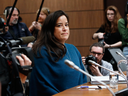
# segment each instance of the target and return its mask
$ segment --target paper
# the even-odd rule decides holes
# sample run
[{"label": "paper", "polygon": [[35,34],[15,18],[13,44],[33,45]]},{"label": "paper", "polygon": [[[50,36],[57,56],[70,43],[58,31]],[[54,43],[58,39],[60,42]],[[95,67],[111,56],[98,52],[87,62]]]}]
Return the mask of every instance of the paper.
[{"label": "paper", "polygon": [[[91,84],[100,84],[100,83],[96,81],[97,80],[101,81],[107,84],[109,84],[109,76],[94,76],[92,77],[96,79],[96,80],[92,79],[91,77]],[[118,83],[126,83],[125,79],[123,77],[119,76],[119,80]]]},{"label": "paper", "polygon": [[[97,86],[79,86],[76,88],[93,88],[91,89],[100,88]],[[102,88],[106,88],[106,86],[99,86]]]}]

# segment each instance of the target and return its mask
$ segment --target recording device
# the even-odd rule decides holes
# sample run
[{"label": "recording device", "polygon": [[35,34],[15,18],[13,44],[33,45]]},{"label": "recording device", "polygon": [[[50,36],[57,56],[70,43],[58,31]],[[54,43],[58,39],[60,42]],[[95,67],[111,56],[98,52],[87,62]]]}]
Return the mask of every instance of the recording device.
[{"label": "recording device", "polygon": [[[5,29],[6,23],[4,19],[0,17],[0,31],[6,32],[5,31]],[[1,32],[0,34],[2,34]]]},{"label": "recording device", "polygon": [[[5,50],[7,47],[6,43],[8,44],[10,47],[13,47],[18,45],[24,45],[24,44],[27,44],[34,41],[35,40],[35,37],[34,36],[26,36],[26,37],[22,37],[16,40],[8,40],[4,42],[2,42],[0,37],[0,50]],[[5,43],[6,42],[6,43]]]},{"label": "recording device", "polygon": [[[97,63],[96,58],[94,56],[90,55],[91,56],[88,56],[86,60],[85,59],[86,64],[90,66],[93,65],[98,66],[107,70],[111,72],[115,73],[115,72],[109,69],[104,67]],[[125,76],[121,73],[122,74],[116,73],[117,74],[122,77],[124,78],[128,85],[128,82],[126,76]],[[118,53],[119,53],[119,52],[118,51]],[[119,67],[118,68],[119,70]],[[121,72],[121,71],[120,70],[120,72]]]},{"label": "recording device", "polygon": [[95,56],[91,55],[89,55],[89,56],[85,58],[86,65],[92,66],[93,65],[88,62],[90,60],[97,62],[97,60]]},{"label": "recording device", "polygon": [[106,45],[104,43],[105,39],[109,39],[108,38],[111,34],[112,33],[104,32],[106,33],[102,36],[105,37],[103,39],[99,39],[99,43],[101,43],[102,45]]},{"label": "recording device", "polygon": [[[8,48],[7,45],[9,45],[9,47],[12,47],[14,48],[11,48],[11,53],[5,52],[8,53],[5,57],[10,63],[12,59],[11,57],[13,57],[14,61],[18,66],[20,72],[26,75],[28,74],[26,73],[28,73],[32,70],[32,66],[20,66],[20,65],[17,59],[16,58],[17,55],[21,56],[21,54],[25,54],[32,62],[34,61],[33,58],[33,53],[31,48],[29,47],[20,47],[22,48],[18,47],[13,47],[13,46],[21,45],[22,44],[26,44],[35,40],[35,37],[33,36],[28,36],[26,37],[22,37],[16,40],[9,40],[2,42],[2,38],[0,38],[1,42],[0,40],[0,49],[1,51],[7,49]],[[32,65],[34,65],[33,63]]]},{"label": "recording device", "polygon": [[[10,54],[9,52],[6,56],[7,61],[10,61],[11,63],[12,58],[11,58],[12,56],[14,60],[17,65],[20,72],[27,76],[30,71],[31,73],[32,68],[34,64],[34,62],[33,64],[34,60],[33,55],[34,55],[31,48],[29,47],[20,47],[22,48],[17,47],[13,47],[12,49],[12,53]],[[17,60],[16,56],[21,56],[22,58],[21,54],[25,54],[32,62],[32,65],[30,66],[22,66],[20,65],[18,60]]]},{"label": "recording device", "polygon": [[108,85],[107,85],[103,82],[96,79],[94,77],[83,70],[81,69],[77,66],[71,61],[66,59],[65,61],[64,61],[66,65],[67,65],[73,69],[74,69],[82,73],[95,80],[101,84],[105,86],[106,86],[107,89],[111,92],[113,96],[115,96],[114,92],[110,89]]},{"label": "recording device", "polygon": [[6,24],[4,19],[0,17],[0,29],[4,27],[5,25]]}]

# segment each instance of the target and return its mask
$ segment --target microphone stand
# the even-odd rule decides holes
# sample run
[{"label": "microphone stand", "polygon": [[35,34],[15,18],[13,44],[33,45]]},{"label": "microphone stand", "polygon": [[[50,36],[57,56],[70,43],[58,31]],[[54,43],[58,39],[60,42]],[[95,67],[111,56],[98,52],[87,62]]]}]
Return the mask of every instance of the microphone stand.
[{"label": "microphone stand", "polygon": [[15,6],[17,2],[17,0],[15,0],[14,5],[13,3],[12,9],[10,13],[9,18],[7,20],[7,27],[9,24],[9,22],[12,14]]},{"label": "microphone stand", "polygon": [[116,54],[120,55],[121,57],[125,59],[126,60],[120,60],[117,65],[117,67],[119,71],[126,79],[125,79],[127,82],[127,88],[128,86],[128,82],[126,77],[120,68],[119,64],[120,65],[123,61],[126,65],[127,63],[126,58],[120,53],[117,51],[116,50]]},{"label": "microphone stand", "polygon": [[120,60],[117,65],[117,67],[120,73],[124,76],[126,81],[127,81],[127,88],[128,86],[128,82],[126,77],[120,68],[120,66],[119,66],[121,63],[122,62],[126,63],[126,60]]},{"label": "microphone stand", "polygon": [[36,20],[37,22],[40,14],[41,9],[43,5],[44,0],[42,0],[39,11],[36,18]]},{"label": "microphone stand", "polygon": [[115,72],[109,69],[102,66],[95,62],[91,60],[87,61],[92,64],[94,64],[98,66],[107,70],[120,76],[124,78],[128,85],[128,83],[127,79],[124,74],[122,76],[122,72],[120,75],[118,72]]},{"label": "microphone stand", "polygon": [[[44,0],[42,0],[39,11],[36,18],[36,22],[37,22],[39,17],[42,6],[43,6]],[[36,40],[38,35],[38,31],[35,35],[35,42]],[[34,28],[34,30],[35,30],[35,29]]]},{"label": "microphone stand", "polygon": [[107,87],[107,89],[111,92],[113,96],[115,96],[115,93],[108,87],[110,86],[108,86],[103,82],[100,81],[96,79],[91,75],[87,73],[74,64],[73,62],[66,59],[65,61],[65,65],[66,64],[73,69],[74,69],[82,73],[95,80],[101,84]]}]

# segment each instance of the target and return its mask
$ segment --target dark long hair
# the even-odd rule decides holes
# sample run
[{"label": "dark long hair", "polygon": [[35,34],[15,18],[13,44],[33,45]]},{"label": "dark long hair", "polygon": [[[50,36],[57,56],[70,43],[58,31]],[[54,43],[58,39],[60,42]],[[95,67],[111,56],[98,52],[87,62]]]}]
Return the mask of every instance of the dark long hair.
[{"label": "dark long hair", "polygon": [[[57,10],[59,11],[56,11],[47,16],[42,27],[40,35],[37,40],[33,46],[33,51],[35,55],[36,53],[36,57],[37,55],[38,50],[40,54],[40,57],[42,57],[40,51],[41,51],[41,47],[44,46],[47,48],[47,51],[49,55],[53,58],[55,62],[62,58],[63,58],[66,53],[66,49],[65,45],[59,42],[54,36],[54,29],[56,25],[56,23],[59,17],[63,15],[66,16],[66,17],[69,23],[69,19],[66,13],[61,10]],[[55,54],[50,53],[52,52]]]},{"label": "dark long hair", "polygon": [[[104,29],[105,27],[105,32],[111,33],[109,32],[114,33],[118,31],[118,21],[121,17],[121,16],[118,10],[115,6],[108,6],[106,10],[105,11],[105,23],[103,25]],[[111,23],[107,18],[107,11],[109,10],[113,10],[114,12],[114,19],[113,24],[114,22],[113,28],[111,28]]]}]

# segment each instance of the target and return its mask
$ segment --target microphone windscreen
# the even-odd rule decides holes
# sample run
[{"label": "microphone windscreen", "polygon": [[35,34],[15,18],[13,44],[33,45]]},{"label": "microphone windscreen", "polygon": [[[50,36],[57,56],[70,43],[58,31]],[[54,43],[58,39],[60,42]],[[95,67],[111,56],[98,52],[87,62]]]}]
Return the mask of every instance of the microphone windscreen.
[{"label": "microphone windscreen", "polygon": [[35,37],[33,36],[28,36],[26,37],[21,37],[22,43],[23,44],[27,44],[34,41],[35,39]]}]

